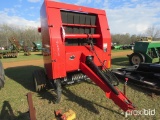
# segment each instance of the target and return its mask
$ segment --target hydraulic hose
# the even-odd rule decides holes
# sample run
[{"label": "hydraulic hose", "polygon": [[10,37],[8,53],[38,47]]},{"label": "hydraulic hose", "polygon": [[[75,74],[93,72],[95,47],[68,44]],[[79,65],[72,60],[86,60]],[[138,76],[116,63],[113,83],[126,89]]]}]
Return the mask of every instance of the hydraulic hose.
[{"label": "hydraulic hose", "polygon": [[96,74],[97,75],[102,79],[105,84],[107,84],[110,89],[117,95],[119,95],[119,93],[115,88],[106,77],[101,71],[98,67],[99,66],[97,66],[94,64],[92,56],[87,56],[86,61],[87,64]]}]

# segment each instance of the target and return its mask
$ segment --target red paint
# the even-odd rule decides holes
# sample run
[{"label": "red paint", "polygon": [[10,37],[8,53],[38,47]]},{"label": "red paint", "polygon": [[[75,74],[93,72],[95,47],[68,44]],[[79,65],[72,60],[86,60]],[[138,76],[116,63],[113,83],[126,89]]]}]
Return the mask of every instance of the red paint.
[{"label": "red paint", "polygon": [[[44,56],[44,65],[48,75],[50,79],[54,79],[59,78],[66,77],[66,72],[73,71],[79,69],[81,55],[83,54],[88,55],[93,55],[95,59],[96,57],[91,50],[90,52],[85,46],[65,46],[65,40],[68,39],[73,39],[77,38],[81,40],[81,39],[88,38],[92,38],[96,39],[97,43],[95,46],[96,50],[96,51],[101,59],[101,61],[110,61],[110,57],[111,51],[110,49],[111,39],[109,28],[106,17],[105,11],[97,9],[80,6],[73,5],[51,1],[45,0],[45,1],[41,9],[41,28],[42,38],[43,48],[48,50],[50,54],[49,56]],[[76,11],[83,12],[89,14],[93,14],[97,16],[96,19],[96,25],[75,24],[71,23],[72,24],[64,23],[62,22],[61,11],[61,9],[69,11]],[[92,27],[96,29],[96,33],[94,34],[75,34],[71,33],[71,34],[64,33],[62,32],[62,28],[63,26],[65,32],[65,26],[74,26],[82,28],[80,27],[92,28]],[[103,52],[103,44],[107,44],[107,52]],[[69,60],[69,57],[73,55],[77,57],[73,60]],[[96,58],[95,62],[96,65],[100,65],[99,61]],[[108,64],[105,66],[109,67],[111,66],[107,66]],[[45,46],[49,46],[48,48]]]},{"label": "red paint", "polygon": [[[88,44],[84,45],[78,45],[80,44],[74,45],[75,44],[71,45],[70,46],[66,45],[66,40],[77,40],[81,41],[83,39],[95,39],[96,41],[94,45],[94,49],[98,55],[100,60],[105,63],[106,67],[108,68],[110,67],[111,55],[111,37],[105,11],[97,9],[80,6],[67,4],[53,1],[45,0],[43,5],[41,9],[41,29],[43,48],[46,54],[45,54],[43,58],[44,60],[44,65],[48,78],[54,80],[58,78],[61,78],[66,77],[66,73],[74,71],[80,70],[85,74],[89,76],[101,89],[105,92],[107,97],[111,99],[120,107],[125,111],[129,109],[133,109],[133,106],[132,106],[130,101],[116,88],[120,93],[119,95],[115,95],[101,79],[90,69],[89,69],[85,63],[86,57],[90,55],[94,57],[94,63],[98,66],[102,67],[102,66],[97,57],[93,51]],[[88,15],[92,15],[96,16],[96,24],[94,25],[85,24],[63,23],[62,21],[61,10],[66,11],[70,11],[74,13],[80,12],[78,13]],[[69,28],[75,27],[78,29],[83,28],[90,29],[95,29],[95,33],[93,34],[84,34],[86,33],[79,34],[72,32],[74,33],[66,33],[66,27],[71,27]],[[125,101],[126,99],[129,103],[128,105]],[[104,47],[108,49],[104,50]]]},{"label": "red paint", "polygon": [[100,34],[67,34],[66,33],[65,38],[73,38],[71,39],[78,38],[100,38],[101,37]]}]

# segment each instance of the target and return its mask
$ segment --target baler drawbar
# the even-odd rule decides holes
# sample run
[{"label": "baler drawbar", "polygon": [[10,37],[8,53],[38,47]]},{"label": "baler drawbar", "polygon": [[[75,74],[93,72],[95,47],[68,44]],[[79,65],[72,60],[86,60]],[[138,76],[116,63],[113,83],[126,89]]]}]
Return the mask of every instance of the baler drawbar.
[{"label": "baler drawbar", "polygon": [[118,82],[117,78],[109,71],[111,60],[111,37],[105,11],[97,9],[80,6],[67,4],[53,1],[45,0],[42,6],[41,11],[41,28],[38,28],[42,35],[42,39],[43,51],[45,53],[43,57],[45,70],[36,71],[34,74],[34,78],[36,90],[39,91],[48,84],[52,88],[56,91],[57,97],[56,102],[60,102],[61,89],[61,85],[71,84],[85,80],[89,78],[97,84],[105,93],[107,98],[112,99],[122,110],[126,111],[130,111],[135,109],[131,101],[113,84],[116,80],[117,84]]}]

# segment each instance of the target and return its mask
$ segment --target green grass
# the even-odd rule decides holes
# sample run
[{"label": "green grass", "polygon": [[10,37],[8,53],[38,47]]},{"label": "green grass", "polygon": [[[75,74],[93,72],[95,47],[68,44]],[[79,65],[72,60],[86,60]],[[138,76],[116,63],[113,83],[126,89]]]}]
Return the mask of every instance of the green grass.
[{"label": "green grass", "polygon": [[117,57],[111,59],[112,63],[112,68],[117,68],[118,67],[123,68],[121,67],[129,66],[128,57],[124,57],[116,58]]},{"label": "green grass", "polygon": [[133,51],[129,49],[123,50],[119,49],[121,50],[117,49],[115,49],[111,50],[112,53],[121,52],[131,51]]},{"label": "green grass", "polygon": [[[76,112],[77,120],[118,120],[116,119],[129,120],[160,120],[160,96],[150,97],[147,92],[139,88],[132,86],[127,86],[127,96],[135,105],[138,110],[147,109],[156,109],[156,116],[130,116],[126,119],[121,113],[122,111],[118,107],[118,106],[113,103],[112,100],[106,98],[104,92],[98,87],[94,84],[90,82],[85,82],[71,86],[63,88],[62,100],[60,104],[54,104],[52,100],[53,100],[53,96],[49,92],[45,91],[41,93],[34,92],[34,87],[32,79],[32,74],[34,70],[41,68],[40,66],[23,66],[21,67],[14,67],[5,69],[6,79],[5,87],[0,90],[0,120],[28,120],[28,114],[26,113],[28,110],[28,106],[26,94],[29,92],[33,92],[33,102],[36,109],[36,114],[37,120],[51,120],[56,117],[54,117],[54,110],[60,109],[65,112],[71,109]],[[128,65],[126,56],[119,58],[112,58],[112,63],[114,68],[117,67],[122,67]],[[123,92],[123,82],[117,87]],[[32,55],[36,57],[30,58],[28,59],[38,59],[42,56]],[[18,58],[15,60],[22,60],[28,62],[23,58]]]},{"label": "green grass", "polygon": [[41,52],[35,52],[33,53],[32,51],[30,56],[25,56],[24,53],[20,52],[22,53],[18,53],[18,57],[16,58],[6,58],[0,59],[2,62],[2,63],[5,62],[10,62],[23,61],[33,60],[42,59],[42,57]]},{"label": "green grass", "polygon": [[112,50],[111,53],[113,54],[117,54],[119,52],[125,52],[126,54],[122,56],[119,57],[119,53],[117,58],[117,56],[112,56],[111,61],[111,66],[112,70],[114,68],[120,68],[128,66],[130,66],[129,62],[129,58],[127,56],[128,53],[132,52],[132,50]]}]

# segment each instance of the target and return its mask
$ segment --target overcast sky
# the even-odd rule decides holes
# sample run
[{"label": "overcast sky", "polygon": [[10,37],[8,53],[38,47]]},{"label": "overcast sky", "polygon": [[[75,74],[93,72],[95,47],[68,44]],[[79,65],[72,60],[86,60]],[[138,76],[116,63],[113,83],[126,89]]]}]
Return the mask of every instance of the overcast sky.
[{"label": "overcast sky", "polygon": [[[153,26],[160,27],[160,0],[57,0],[60,2],[75,4],[84,6],[97,8],[106,10],[108,20],[111,32],[112,33],[118,33],[123,34],[127,33],[134,34],[143,34],[148,27]],[[0,23],[3,23],[13,25],[15,24],[21,26],[34,26],[36,27],[40,25],[40,17],[39,13],[43,0],[1,0],[0,9]]]}]

